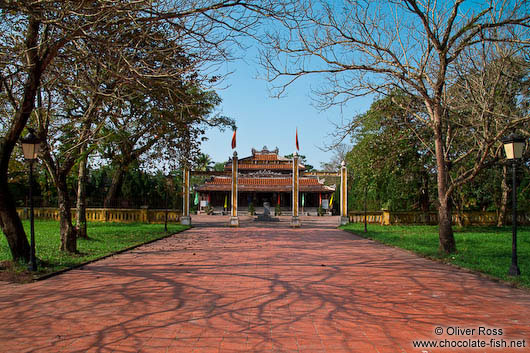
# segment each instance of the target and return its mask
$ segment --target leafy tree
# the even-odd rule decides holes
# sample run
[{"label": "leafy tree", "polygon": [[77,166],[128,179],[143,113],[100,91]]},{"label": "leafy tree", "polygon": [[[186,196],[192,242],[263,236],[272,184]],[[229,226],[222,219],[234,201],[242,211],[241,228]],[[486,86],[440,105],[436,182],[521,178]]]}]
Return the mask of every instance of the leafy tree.
[{"label": "leafy tree", "polygon": [[196,160],[195,165],[195,169],[197,170],[204,171],[208,171],[212,170],[212,164],[214,164],[213,160],[211,160],[211,157],[207,154],[201,153]]},{"label": "leafy tree", "polygon": [[[370,200],[376,203],[371,205],[372,209],[384,208],[394,210],[403,210],[420,209],[427,212],[430,207],[429,186],[433,176],[433,163],[429,150],[429,146],[422,144],[421,140],[428,140],[429,130],[416,122],[413,114],[406,110],[399,107],[406,102],[397,105],[393,103],[397,100],[408,100],[407,96],[397,92],[389,96],[374,102],[369,111],[356,119],[354,130],[353,149],[346,155],[347,165],[352,169],[350,173],[354,173],[354,194],[359,196],[352,203],[358,209],[364,201],[364,188],[368,188]],[[411,125],[416,127],[415,134],[421,136],[420,140],[410,133]],[[409,101],[408,106],[414,105]]]},{"label": "leafy tree", "polygon": [[[314,167],[311,165],[307,163],[307,159],[305,155],[300,155],[298,156],[299,160],[299,163],[303,165],[306,169],[305,170],[309,172],[310,171],[314,170]],[[286,155],[283,157],[290,159],[292,159],[294,155],[293,153]]]},{"label": "leafy tree", "polygon": [[167,170],[171,170],[184,161],[193,161],[200,155],[199,148],[206,126],[218,126],[222,128],[234,124],[230,119],[213,114],[213,110],[222,101],[214,91],[204,92],[194,87],[183,90],[186,94],[173,97],[173,102],[166,102],[156,97],[139,95],[117,107],[118,113],[111,115],[109,122],[103,132],[109,136],[103,147],[102,156],[112,161],[114,168],[114,173],[111,185],[105,200],[105,207],[111,206],[118,196],[124,173],[133,162],[148,163],[148,167],[155,168],[159,165],[173,161],[165,166]]},{"label": "leafy tree", "polygon": [[221,162],[216,162],[214,165],[213,170],[219,172],[220,172],[224,171],[225,167],[225,163]]}]

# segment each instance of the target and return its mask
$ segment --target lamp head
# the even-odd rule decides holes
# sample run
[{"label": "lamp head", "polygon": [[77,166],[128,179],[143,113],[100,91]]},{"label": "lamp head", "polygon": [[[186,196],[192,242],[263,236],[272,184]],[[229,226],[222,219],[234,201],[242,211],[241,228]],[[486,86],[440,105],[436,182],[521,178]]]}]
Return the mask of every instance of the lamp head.
[{"label": "lamp head", "polygon": [[22,138],[21,137],[21,142],[24,155],[25,159],[32,161],[37,158],[40,151],[40,145],[42,141],[36,136],[34,132],[35,132],[33,128],[28,128],[29,134]]},{"label": "lamp head", "polygon": [[506,155],[506,158],[512,160],[521,158],[524,149],[525,143],[525,138],[515,133],[511,133],[511,134],[502,139]]}]

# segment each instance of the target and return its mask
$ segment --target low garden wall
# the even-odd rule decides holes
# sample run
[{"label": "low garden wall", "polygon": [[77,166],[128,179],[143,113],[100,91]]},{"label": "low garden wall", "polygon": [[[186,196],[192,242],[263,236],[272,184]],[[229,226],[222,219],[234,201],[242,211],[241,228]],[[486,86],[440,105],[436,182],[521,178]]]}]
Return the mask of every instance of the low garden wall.
[{"label": "low garden wall", "polygon": [[[367,212],[366,217],[367,223],[375,223],[383,225],[410,224],[438,224],[438,213],[434,211],[432,212],[395,212],[384,210],[380,211]],[[491,212],[465,211],[458,213],[453,213],[452,218],[453,224],[472,225],[496,225],[497,221],[497,212]],[[364,211],[351,211],[349,214],[349,221],[353,223],[364,223]],[[517,223],[523,225],[530,225],[530,214],[526,213],[519,213],[517,216]],[[507,216],[507,222],[511,224],[511,211]]]},{"label": "low garden wall", "polygon": [[[121,209],[99,208],[86,208],[86,215],[87,221],[96,222],[107,222],[130,223],[138,222],[143,223],[165,223],[165,218],[166,210],[142,208],[140,209]],[[56,208],[34,208],[34,215],[35,219],[42,219],[59,220],[59,210]],[[167,210],[167,215],[168,223],[178,223],[182,214],[180,210],[173,210]],[[22,219],[29,219],[30,208],[26,207],[17,208],[17,212]],[[76,209],[72,209],[72,219],[76,218]]]}]

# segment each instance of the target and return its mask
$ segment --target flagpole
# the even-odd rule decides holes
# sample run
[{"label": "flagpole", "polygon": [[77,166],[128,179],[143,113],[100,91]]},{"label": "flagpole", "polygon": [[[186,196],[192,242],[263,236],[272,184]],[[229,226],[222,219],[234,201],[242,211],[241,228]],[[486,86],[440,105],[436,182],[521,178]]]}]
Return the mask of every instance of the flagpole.
[{"label": "flagpole", "polygon": [[293,164],[292,185],[292,212],[291,227],[300,227],[301,223],[299,217],[299,172],[298,157],[298,153],[295,151],[293,155],[292,164]]},{"label": "flagpole", "polygon": [[229,224],[232,227],[239,227],[238,206],[238,192],[237,187],[238,159],[237,152],[235,151],[236,145],[236,136],[237,128],[234,127],[232,139],[231,146],[233,150],[232,163],[232,172],[231,195],[231,214]]},{"label": "flagpole", "polygon": [[181,219],[181,224],[186,225],[191,225],[191,218],[189,208],[189,197],[190,173],[188,165],[184,165],[183,170],[183,213]]},{"label": "flagpole", "polygon": [[237,153],[238,152],[234,151],[232,161],[232,185],[231,214],[230,221],[229,225],[233,227],[239,227],[239,220],[237,211],[238,197],[237,182],[238,162],[238,158]]},{"label": "flagpole", "polygon": [[340,196],[341,200],[340,215],[340,225],[344,225],[350,222],[349,221],[347,206],[347,197],[348,199],[347,190],[347,170],[345,162],[346,161],[342,161],[341,166],[341,173],[340,171],[341,179],[341,183]]}]

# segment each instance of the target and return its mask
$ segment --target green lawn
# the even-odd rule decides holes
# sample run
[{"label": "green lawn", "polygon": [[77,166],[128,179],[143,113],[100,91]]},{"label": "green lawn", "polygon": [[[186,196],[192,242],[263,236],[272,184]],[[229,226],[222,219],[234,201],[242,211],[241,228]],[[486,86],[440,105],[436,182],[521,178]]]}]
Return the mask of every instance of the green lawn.
[{"label": "green lawn", "polygon": [[372,224],[368,224],[368,232],[364,234],[364,225],[351,223],[340,228],[382,243],[413,251],[424,256],[442,260],[466,268],[478,271],[506,281],[530,288],[530,227],[518,227],[518,262],[521,273],[520,278],[514,278],[507,275],[511,262],[511,254],[512,234],[511,227],[468,227],[461,229],[455,228],[455,239],[458,253],[447,256],[441,255],[438,251],[438,226],[384,226]]},{"label": "green lawn", "polygon": [[[129,247],[140,244],[166,236],[163,224],[149,224],[135,223],[131,224],[119,223],[103,223],[89,222],[87,231],[89,236],[89,240],[79,239],[77,245],[79,254],[70,254],[59,251],[60,242],[59,225],[58,221],[35,220],[35,229],[36,257],[41,260],[37,276],[71,267],[88,261],[93,260]],[[0,241],[0,261],[11,260],[11,255],[3,232]],[[168,234],[174,234],[190,227],[176,224],[168,224]],[[24,226],[29,240],[29,221],[23,221]],[[26,267],[21,265],[14,269],[22,272]]]}]

